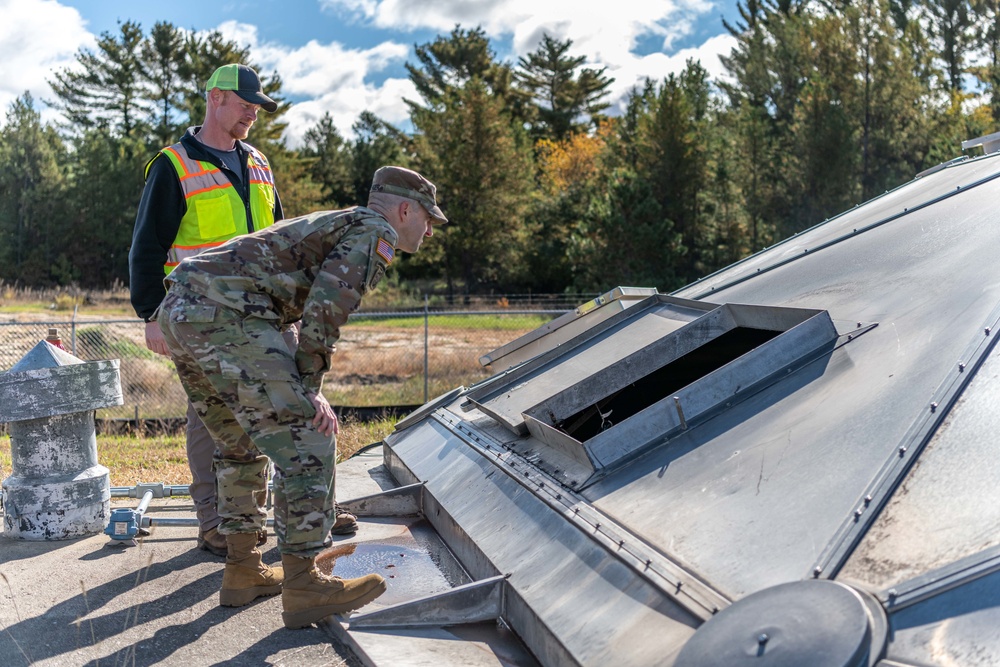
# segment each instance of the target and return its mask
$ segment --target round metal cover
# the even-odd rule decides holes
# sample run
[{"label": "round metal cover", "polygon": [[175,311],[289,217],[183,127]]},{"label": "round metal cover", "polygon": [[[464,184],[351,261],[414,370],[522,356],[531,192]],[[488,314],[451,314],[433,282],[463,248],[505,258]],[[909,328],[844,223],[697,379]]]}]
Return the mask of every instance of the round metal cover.
[{"label": "round metal cover", "polygon": [[727,666],[780,667],[868,667],[870,654],[881,654],[881,648],[873,650],[873,633],[877,642],[884,642],[881,625],[871,614],[883,615],[880,606],[867,604],[859,593],[845,585],[828,580],[808,580],[783,584],[749,595],[725,609],[702,625],[681,650],[676,663],[677,667]]}]

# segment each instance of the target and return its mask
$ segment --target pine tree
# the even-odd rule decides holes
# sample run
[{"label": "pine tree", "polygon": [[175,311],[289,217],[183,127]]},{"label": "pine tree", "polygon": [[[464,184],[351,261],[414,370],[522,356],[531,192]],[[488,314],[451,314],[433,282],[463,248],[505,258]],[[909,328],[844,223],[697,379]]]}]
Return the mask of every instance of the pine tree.
[{"label": "pine tree", "polygon": [[150,97],[156,103],[152,110],[152,130],[155,137],[155,148],[171,144],[178,140],[183,129],[180,124],[179,112],[182,108],[184,93],[182,86],[182,80],[178,73],[185,61],[184,38],[182,32],[173,25],[166,22],[157,22],[142,47],[142,55],[145,71],[151,84]]},{"label": "pine tree", "polygon": [[57,244],[74,235],[66,233],[64,197],[66,182],[63,166],[66,159],[65,149],[54,128],[43,124],[30,93],[26,92],[12,103],[7,113],[6,123],[0,133],[0,278],[10,282],[20,281],[29,286],[49,285],[64,277],[72,279],[74,275],[62,276],[53,268],[57,265]]},{"label": "pine tree", "polygon": [[523,91],[535,108],[534,116],[537,120],[532,125],[532,135],[534,139],[546,138],[558,141],[564,140],[572,133],[595,127],[602,117],[601,112],[608,108],[609,104],[601,100],[607,96],[608,88],[615,79],[605,76],[606,68],[595,69],[582,67],[586,60],[584,56],[572,57],[568,55],[573,40],[557,41],[545,33],[537,50],[519,59],[519,67],[514,74],[517,87]]},{"label": "pine tree", "polygon": [[142,136],[141,125],[150,112],[151,103],[147,83],[147,71],[142,57],[143,35],[140,24],[130,21],[119,23],[118,35],[105,31],[98,40],[96,51],[81,49],[76,56],[77,67],[64,69],[55,73],[50,85],[58,98],[53,105],[68,118],[72,129],[91,128],[102,125],[124,137]]}]

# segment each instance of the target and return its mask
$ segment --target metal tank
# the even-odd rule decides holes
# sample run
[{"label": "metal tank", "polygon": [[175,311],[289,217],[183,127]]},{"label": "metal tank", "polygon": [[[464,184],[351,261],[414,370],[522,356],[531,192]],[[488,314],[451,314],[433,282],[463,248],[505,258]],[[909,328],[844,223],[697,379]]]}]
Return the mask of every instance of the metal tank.
[{"label": "metal tank", "polygon": [[344,503],[359,513],[423,536],[443,567],[436,590],[393,595],[334,626],[369,664],[713,665],[879,667],[1000,664],[1000,358],[994,346],[1000,330],[1000,156],[995,154],[948,164],[674,293],[649,295],[626,308],[613,308],[567,337],[531,335],[486,357],[501,359],[530,345],[530,355],[471,388],[457,388],[402,420],[384,445],[384,466],[392,478],[385,493]]}]

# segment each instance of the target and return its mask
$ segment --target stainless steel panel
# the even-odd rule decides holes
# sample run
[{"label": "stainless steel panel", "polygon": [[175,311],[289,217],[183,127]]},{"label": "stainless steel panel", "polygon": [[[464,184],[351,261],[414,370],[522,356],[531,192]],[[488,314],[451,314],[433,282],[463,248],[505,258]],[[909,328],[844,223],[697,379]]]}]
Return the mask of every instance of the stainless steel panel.
[{"label": "stainless steel panel", "polygon": [[348,627],[352,630],[409,627],[441,627],[490,621],[498,622],[502,614],[502,594],[505,577],[499,576],[485,580],[457,586],[448,590],[374,611],[351,616]]},{"label": "stainless steel panel", "polygon": [[[1000,211],[983,212],[971,199],[967,208],[953,209],[954,202],[931,206],[818,253],[807,262],[791,262],[760,278],[746,281],[712,296],[715,301],[823,308],[839,323],[878,322],[879,326],[821,362],[796,373],[708,423],[690,431],[584,492],[597,506],[691,566],[728,595],[738,597],[777,583],[808,576],[816,559],[864,497],[864,491],[910,427],[928,408],[928,399],[952,369],[1000,299],[1000,281],[984,271],[995,264]],[[1000,197],[1000,182],[977,187],[977,197]]]},{"label": "stainless steel panel", "polygon": [[427,510],[428,518],[470,572],[484,565],[483,560],[468,565],[461,555],[473,549],[489,555],[489,566],[497,573],[509,574],[510,601],[506,621],[543,664],[668,664],[697,622],[659,590],[634,575],[633,570],[532,493],[530,489],[438,425],[430,422],[395,435],[390,448],[414,478],[425,479],[426,494],[449,511],[444,518],[435,510]]},{"label": "stainless steel panel", "polygon": [[347,642],[368,667],[534,667],[539,664],[510,630],[493,622],[440,628],[402,629],[389,632],[356,630],[347,632],[332,618],[326,620],[331,630]]},{"label": "stainless steel panel", "polygon": [[491,365],[495,372],[510,368],[568,341],[601,322],[644,299],[657,293],[656,288],[617,287],[532,331],[482,356],[479,361],[483,366]]},{"label": "stainless steel panel", "polygon": [[979,370],[906,479],[868,532],[838,577],[877,590],[896,586],[906,580],[996,546],[1000,544],[1000,458],[997,454],[1000,423],[1000,354],[995,348]]},{"label": "stainless steel panel", "polygon": [[994,667],[1000,663],[1000,604],[1000,573],[995,573],[921,603],[890,614],[891,642],[888,647],[887,658],[910,664],[923,665],[927,664],[968,667]]}]

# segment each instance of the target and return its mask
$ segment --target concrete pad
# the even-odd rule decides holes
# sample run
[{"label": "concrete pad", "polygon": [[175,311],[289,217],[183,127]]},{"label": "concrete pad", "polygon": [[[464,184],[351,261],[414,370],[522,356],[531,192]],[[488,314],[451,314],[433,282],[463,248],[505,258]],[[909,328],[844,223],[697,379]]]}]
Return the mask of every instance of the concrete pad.
[{"label": "concrete pad", "polygon": [[[34,665],[39,667],[91,665],[265,665],[305,667],[362,665],[356,656],[324,626],[289,631],[282,625],[280,596],[261,599],[243,608],[228,608],[217,605],[224,560],[196,548],[197,527],[154,525],[151,535],[141,539],[136,547],[108,546],[110,539],[104,534],[64,541],[27,541],[0,536],[0,666]],[[380,447],[338,466],[338,498],[347,499],[379,492],[381,453]],[[149,517],[194,518],[193,506],[187,498],[153,499],[146,513]],[[281,562],[273,535],[264,549],[265,563]],[[378,534],[379,529],[363,521],[357,538]],[[112,499],[112,507],[137,507],[137,499]]]}]

